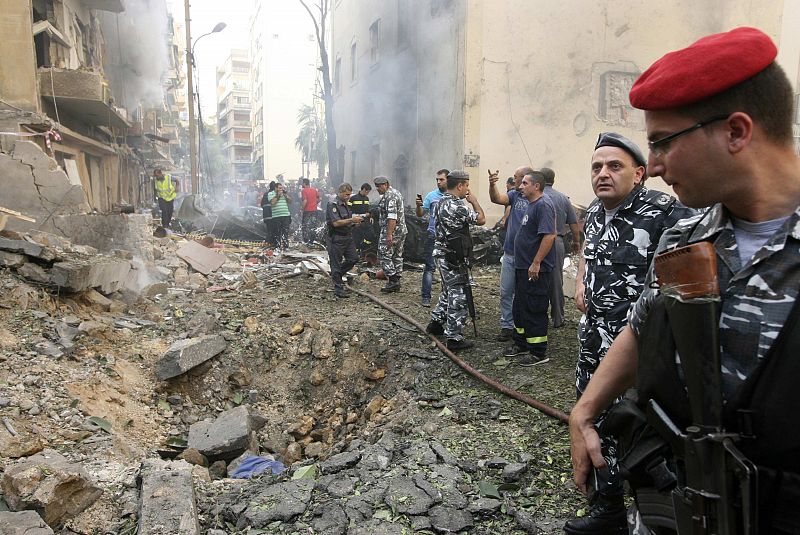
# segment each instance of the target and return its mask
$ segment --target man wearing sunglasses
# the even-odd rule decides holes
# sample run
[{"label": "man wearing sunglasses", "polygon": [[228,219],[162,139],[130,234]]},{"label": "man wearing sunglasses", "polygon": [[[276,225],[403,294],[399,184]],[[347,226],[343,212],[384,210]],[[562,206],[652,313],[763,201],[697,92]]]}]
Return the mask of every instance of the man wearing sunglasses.
[{"label": "man wearing sunglasses", "polygon": [[[584,492],[591,467],[605,467],[594,419],[618,396],[634,384],[638,392],[638,407],[660,417],[646,419],[661,431],[655,436],[704,435],[691,444],[683,439],[664,442],[659,480],[664,481],[664,469],[673,473],[672,484],[662,486],[638,479],[637,503],[646,491],[651,500],[665,498],[657,520],[640,506],[642,517],[659,534],[672,533],[680,523],[692,533],[800,533],[800,427],[798,423],[800,396],[797,381],[800,365],[800,308],[796,305],[800,281],[800,163],[795,150],[792,128],[794,92],[788,78],[775,61],[777,48],[768,36],[755,28],[739,28],[700,39],[687,48],[664,55],[639,77],[630,91],[630,104],[644,111],[650,151],[647,169],[671,185],[682,202],[696,208],[711,206],[702,216],[683,221],[663,234],[657,253],[683,245],[710,243],[716,259],[716,273],[719,286],[719,320],[707,329],[706,338],[718,342],[721,364],[712,370],[720,376],[723,433],[714,434],[692,426],[683,364],[674,348],[677,338],[664,312],[666,300],[650,268],[649,284],[632,308],[627,327],[618,335],[571,414],[570,425],[574,480]],[[725,444],[725,458],[686,458],[692,444],[701,442]],[[699,468],[711,477],[699,486],[685,477]],[[722,481],[723,495],[707,490]],[[737,487],[731,480],[745,481],[748,474],[750,484]],[[735,462],[728,455],[733,447],[738,450]],[[672,428],[657,425],[669,417]],[[651,401],[666,409],[657,412]],[[703,401],[715,399],[705,392]]]},{"label": "man wearing sunglasses", "polygon": [[[576,392],[579,399],[612,343],[625,326],[629,308],[644,289],[646,274],[662,233],[681,219],[692,216],[695,212],[681,205],[673,196],[645,187],[647,163],[639,147],[631,140],[617,133],[610,132],[599,134],[591,160],[591,185],[597,198],[588,206],[584,228],[585,242],[580,258],[576,284],[576,305],[583,314],[579,328],[580,351],[576,368]],[[627,533],[626,513],[623,501],[623,489],[616,462],[616,442],[613,437],[602,436],[602,448],[608,467],[597,471],[597,492],[592,501],[588,515],[570,520],[563,527],[568,534],[606,534]]]}]

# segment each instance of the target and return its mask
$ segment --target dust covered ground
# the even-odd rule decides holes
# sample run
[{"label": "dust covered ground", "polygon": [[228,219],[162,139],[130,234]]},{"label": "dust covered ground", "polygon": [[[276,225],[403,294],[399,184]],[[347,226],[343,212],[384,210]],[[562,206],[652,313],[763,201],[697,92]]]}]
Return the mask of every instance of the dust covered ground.
[{"label": "dust covered ground", "polygon": [[[62,527],[60,533],[135,533],[137,522],[137,474],[141,460],[180,448],[192,424],[244,403],[267,420],[257,435],[260,453],[272,455],[290,467],[283,475],[236,481],[201,469],[195,475],[201,533],[560,533],[564,521],[585,505],[571,483],[567,426],[493,390],[463,372],[436,349],[429,338],[383,308],[358,295],[344,300],[334,298],[328,279],[312,270],[290,276],[274,271],[254,271],[255,277],[242,277],[248,254],[227,251],[228,263],[206,280],[171,279],[159,292],[128,302],[113,311],[75,296],[55,296],[4,271],[0,275],[0,415],[14,427],[15,437],[0,427],[3,466],[48,446],[83,466],[105,492],[97,502]],[[481,372],[566,413],[574,402],[577,315],[571,300],[567,300],[567,325],[550,332],[549,363],[526,369],[501,356],[505,344],[494,340],[498,331],[499,265],[474,269],[478,335],[475,347],[458,355]],[[222,334],[229,345],[223,353],[174,379],[158,381],[152,369],[174,340],[212,333]],[[353,287],[372,293],[426,325],[430,310],[419,306],[420,271],[406,271],[400,293],[380,294],[381,281],[357,279]],[[300,468],[315,466],[311,484],[296,511],[265,514],[263,488],[287,484]],[[47,352],[48,344],[68,327],[82,330],[69,353]],[[338,466],[333,461],[350,456],[360,460]],[[209,284],[230,289],[207,292]]]}]

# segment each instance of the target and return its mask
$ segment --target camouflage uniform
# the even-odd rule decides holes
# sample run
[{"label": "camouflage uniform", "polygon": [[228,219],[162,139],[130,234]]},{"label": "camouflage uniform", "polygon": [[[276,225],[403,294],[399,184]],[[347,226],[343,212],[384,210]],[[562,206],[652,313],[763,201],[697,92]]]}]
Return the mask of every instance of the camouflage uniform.
[{"label": "camouflage uniform", "polygon": [[[645,279],[662,233],[681,219],[692,216],[695,212],[677,202],[673,196],[641,186],[633,190],[622,202],[613,218],[605,224],[606,213],[601,202],[597,199],[588,207],[584,226],[585,242],[583,254],[586,266],[584,279],[586,312],[580,320],[579,333],[580,351],[576,371],[576,386],[578,397],[582,394],[608,349],[627,323],[628,310],[645,288]],[[616,441],[609,437],[601,437],[603,452],[610,470],[605,490],[611,493],[621,492],[616,463]]]},{"label": "camouflage uniform", "polygon": [[465,290],[466,285],[469,284],[469,277],[463,263],[459,265],[448,261],[444,258],[448,251],[446,243],[448,238],[459,232],[463,232],[465,225],[474,225],[477,221],[478,213],[471,210],[459,199],[449,193],[445,193],[441,198],[436,206],[434,216],[436,220],[433,256],[440,273],[442,281],[442,289],[437,303],[431,313],[431,320],[445,326],[444,333],[448,340],[460,341],[464,339],[463,330],[468,314],[467,300]]},{"label": "camouflage uniform", "polygon": [[[659,253],[675,246],[684,235],[689,234],[688,243],[711,241],[718,257],[717,267],[722,303],[719,330],[722,365],[722,379],[723,395],[727,398],[748,378],[766,355],[784,324],[797,298],[800,287],[800,206],[784,223],[782,227],[742,266],[731,220],[721,205],[713,205],[704,216],[682,221],[664,234],[658,246]],[[649,307],[658,294],[658,289],[649,286],[654,279],[652,268],[648,274],[646,288],[630,312],[629,323],[638,336],[642,323],[646,320]]]},{"label": "camouflage uniform", "polygon": [[[381,266],[387,278],[400,275],[403,267],[403,252],[406,233],[405,216],[402,194],[390,186],[379,201],[380,219],[380,235],[378,253]],[[393,242],[391,247],[386,244],[386,237],[389,219],[396,219],[396,224],[393,234]]]}]

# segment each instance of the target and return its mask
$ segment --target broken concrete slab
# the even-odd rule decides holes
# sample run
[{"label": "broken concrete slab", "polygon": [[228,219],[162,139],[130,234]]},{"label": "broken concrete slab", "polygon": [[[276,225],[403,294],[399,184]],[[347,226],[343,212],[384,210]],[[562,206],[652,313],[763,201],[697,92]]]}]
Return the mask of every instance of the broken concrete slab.
[{"label": "broken concrete slab", "polygon": [[5,237],[0,236],[0,250],[14,253],[18,253],[47,262],[51,262],[57,258],[56,252],[49,248],[33,242],[25,240],[10,239]]},{"label": "broken concrete slab", "polygon": [[108,257],[95,257],[85,259],[56,262],[50,270],[50,283],[72,292],[76,292],[92,288],[98,288],[103,292],[107,294],[121,289],[131,268],[129,261]]},{"label": "broken concrete slab", "polygon": [[142,464],[138,535],[195,535],[200,533],[197,512],[197,506],[192,477],[192,467],[184,461],[163,461],[159,459],[148,459]]},{"label": "broken concrete slab", "polygon": [[42,284],[49,284],[50,280],[50,273],[40,265],[29,262],[17,269],[17,273],[26,280]]},{"label": "broken concrete slab", "polygon": [[123,214],[117,213],[97,214],[66,215],[55,217],[55,227],[74,244],[90,246],[102,252],[109,253],[120,250],[129,252],[145,261],[150,262],[154,260],[153,244],[150,238],[152,231],[150,224],[151,218],[150,214]]},{"label": "broken concrete slab", "polygon": [[175,377],[208,360],[219,354],[227,348],[227,343],[221,335],[206,335],[200,337],[181,340],[175,342],[156,364],[155,372],[158,379],[165,380]]},{"label": "broken concrete slab", "polygon": [[311,495],[315,485],[314,481],[306,479],[300,479],[295,481],[291,481],[270,485],[250,499],[247,507],[239,517],[237,523],[237,528],[242,529],[246,527],[262,528],[274,521],[288,521],[304,513],[311,499]]},{"label": "broken concrete slab", "polygon": [[0,511],[0,534],[7,535],[53,535],[53,531],[42,519],[36,512],[31,510],[18,512],[4,511]]},{"label": "broken concrete slab", "polygon": [[96,501],[103,492],[90,478],[81,466],[71,463],[56,451],[48,449],[22,461],[7,467],[2,480],[2,490],[5,499],[12,510],[32,509],[37,511],[48,525],[57,526],[80,513]]},{"label": "broken concrete slab", "polygon": [[185,261],[197,271],[205,275],[217,270],[225,263],[227,259],[224,255],[207,248],[196,242],[192,241],[188,241],[177,250],[176,255]]},{"label": "broken concrete slab", "polygon": [[190,425],[187,447],[197,449],[210,460],[224,459],[233,460],[247,450],[258,451],[258,447],[254,432],[264,423],[264,419],[251,414],[248,406],[240,406],[221,413],[215,420],[207,419]]}]

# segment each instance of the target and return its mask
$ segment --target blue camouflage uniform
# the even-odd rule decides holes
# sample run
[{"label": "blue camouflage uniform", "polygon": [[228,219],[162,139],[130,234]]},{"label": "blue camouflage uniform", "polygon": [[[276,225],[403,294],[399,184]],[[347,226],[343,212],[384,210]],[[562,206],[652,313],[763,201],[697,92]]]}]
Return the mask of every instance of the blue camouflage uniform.
[{"label": "blue camouflage uniform", "polygon": [[[380,235],[378,253],[381,266],[387,278],[401,275],[403,267],[403,254],[405,237],[407,233],[403,200],[401,193],[390,186],[379,201],[380,219]],[[393,243],[391,247],[386,244],[386,238],[389,219],[396,219],[396,224],[393,234]]]},{"label": "blue camouflage uniform", "polygon": [[[584,231],[585,241],[583,253],[586,268],[584,278],[586,312],[580,320],[579,333],[580,350],[576,371],[576,387],[578,398],[583,393],[596,369],[614,340],[626,326],[629,309],[645,288],[645,279],[662,233],[680,220],[692,216],[696,212],[680,204],[673,196],[642,186],[635,189],[624,199],[611,219],[606,224],[606,210],[597,198],[587,209]],[[616,442],[613,438],[601,436],[602,447],[609,469],[605,492],[615,494],[622,492],[616,461]]]},{"label": "blue camouflage uniform", "polygon": [[436,305],[431,313],[431,320],[444,326],[445,337],[449,340],[459,341],[464,339],[463,330],[468,314],[467,300],[465,291],[466,285],[470,283],[466,266],[466,259],[453,258],[452,251],[448,249],[448,239],[459,233],[469,233],[469,227],[477,222],[478,214],[467,207],[462,200],[446,192],[437,203],[434,213],[436,220],[433,256],[440,273],[442,281],[442,290]]}]

